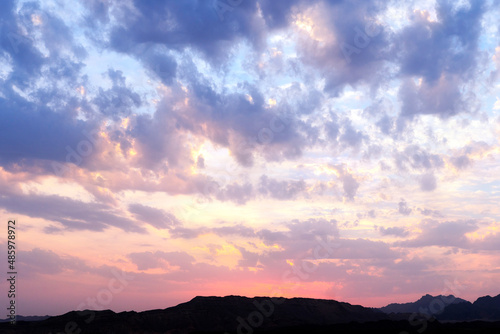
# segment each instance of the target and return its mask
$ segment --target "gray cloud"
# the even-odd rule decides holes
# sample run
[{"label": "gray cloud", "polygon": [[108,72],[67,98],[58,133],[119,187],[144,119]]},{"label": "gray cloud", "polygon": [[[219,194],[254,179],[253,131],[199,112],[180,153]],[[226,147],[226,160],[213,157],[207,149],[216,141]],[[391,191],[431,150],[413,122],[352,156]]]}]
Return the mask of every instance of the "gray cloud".
[{"label": "gray cloud", "polygon": [[33,275],[40,274],[56,275],[61,273],[66,270],[71,270],[79,272],[89,272],[91,268],[87,266],[83,260],[73,256],[61,256],[50,250],[44,250],[39,248],[35,248],[29,251],[19,251],[19,261],[28,277]]},{"label": "gray cloud", "polygon": [[118,119],[122,116],[126,116],[130,114],[134,108],[139,108],[142,104],[139,94],[132,91],[132,89],[126,86],[126,80],[121,71],[117,70],[109,69],[107,74],[111,80],[113,84],[111,88],[106,90],[99,88],[98,94],[92,101],[98,111],[107,116]]},{"label": "gray cloud", "polygon": [[450,159],[452,163],[458,170],[462,170],[467,168],[468,167],[472,164],[472,162],[467,155],[460,155],[462,156],[453,157]]},{"label": "gray cloud", "polygon": [[355,178],[350,174],[345,174],[341,177],[343,186],[344,193],[345,195],[348,199],[353,200],[356,194],[359,187],[359,184]]},{"label": "gray cloud", "polygon": [[436,218],[440,218],[444,216],[438,211],[437,210],[433,210],[425,208],[418,208],[418,210],[422,215],[427,216],[431,216]]},{"label": "gray cloud", "polygon": [[412,209],[408,207],[407,203],[404,199],[400,199],[402,200],[398,203],[398,211],[403,215],[404,215],[408,216],[412,211]]},{"label": "gray cloud", "polygon": [[469,248],[471,244],[465,235],[467,233],[475,231],[478,229],[477,222],[472,220],[439,222],[434,220],[425,220],[420,224],[420,228],[424,231],[420,235],[413,239],[399,242],[399,246],[412,247],[434,246],[449,247]]},{"label": "gray cloud", "polygon": [[181,224],[175,216],[162,210],[139,204],[130,204],[128,210],[133,213],[136,219],[145,223],[149,224],[157,229],[161,229],[170,228]]},{"label": "gray cloud", "polygon": [[391,235],[399,237],[406,237],[409,233],[405,228],[399,227],[390,227],[386,228],[381,226],[379,227],[378,228],[379,233],[384,236]]},{"label": "gray cloud", "polygon": [[184,252],[164,252],[162,251],[150,252],[140,252],[132,253],[128,254],[129,259],[136,265],[138,270],[145,270],[157,268],[165,266],[165,262],[172,266],[179,266],[181,270],[190,269],[195,261],[194,257]]},{"label": "gray cloud", "polygon": [[[402,117],[412,117],[419,114],[435,114],[445,118],[461,112],[469,112],[473,107],[468,96],[461,92],[461,85],[473,77],[473,72],[477,66],[479,38],[481,26],[481,18],[487,7],[483,2],[472,2],[469,8],[464,7],[454,10],[452,1],[439,1],[436,6],[439,21],[433,22],[426,19],[423,13],[414,13],[412,23],[397,36],[394,46],[400,62],[401,74],[406,77],[400,88],[399,97],[403,104],[401,112]],[[423,80],[418,87],[412,79],[421,76]],[[419,50],[430,50],[423,53]],[[464,30],[465,25],[468,29]]]},{"label": "gray cloud", "polygon": [[66,230],[81,230],[102,231],[111,226],[116,227],[128,232],[145,233],[145,229],[139,226],[136,222],[121,216],[119,212],[103,204],[97,203],[87,203],[60,196],[50,195],[16,195],[12,194],[8,197],[0,198],[0,207],[4,208],[8,211],[25,215],[36,218],[42,218],[51,221],[60,223],[64,227],[54,226],[46,231],[49,232],[58,232]]},{"label": "gray cloud", "polygon": [[273,198],[281,200],[288,200],[296,198],[298,195],[306,190],[306,185],[303,180],[297,181],[278,181],[274,179],[270,178],[263,174],[260,179],[259,188],[259,192],[264,195],[268,195]]},{"label": "gray cloud", "polygon": [[344,125],[343,130],[339,138],[340,143],[352,148],[359,148],[366,136],[367,135],[364,135],[362,131],[359,131],[355,129],[352,125],[350,121],[347,121]]},{"label": "gray cloud", "polygon": [[224,15],[222,21],[218,15],[213,2],[176,1],[153,1],[146,3],[133,1],[134,8],[121,8],[124,14],[122,24],[114,28],[110,35],[110,43],[112,48],[122,52],[130,52],[134,46],[143,43],[155,43],[163,45],[170,49],[180,51],[193,46],[207,58],[215,63],[227,58],[231,46],[241,38],[246,38],[256,46],[260,45],[263,32],[263,28],[256,16],[257,10],[255,2],[251,1],[244,2],[232,11]]},{"label": "gray cloud", "polygon": [[421,175],[419,181],[421,190],[426,191],[432,191],[436,189],[437,185],[437,181],[434,175],[429,173],[427,174]]},{"label": "gray cloud", "polygon": [[232,201],[238,204],[242,205],[244,204],[255,196],[252,185],[250,183],[246,183],[242,185],[236,183],[232,183],[219,190],[216,194],[216,198],[221,201]]},{"label": "gray cloud", "polygon": [[439,169],[444,167],[444,162],[443,158],[439,155],[430,153],[416,145],[409,145],[401,152],[396,152],[394,155],[395,162],[398,169],[403,171],[412,170],[428,170]]}]

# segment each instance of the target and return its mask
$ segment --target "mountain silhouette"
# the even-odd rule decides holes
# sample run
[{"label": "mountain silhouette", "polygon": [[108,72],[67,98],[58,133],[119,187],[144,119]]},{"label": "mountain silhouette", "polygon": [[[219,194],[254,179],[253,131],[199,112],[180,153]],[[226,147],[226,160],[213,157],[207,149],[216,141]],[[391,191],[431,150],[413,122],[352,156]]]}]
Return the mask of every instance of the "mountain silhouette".
[{"label": "mountain silhouette", "polygon": [[500,321],[500,294],[494,297],[488,296],[480,297],[473,303],[468,302],[464,303],[450,305],[446,307],[442,313],[436,316],[437,319],[451,321],[466,321],[477,320],[496,321]]},{"label": "mountain silhouette", "polygon": [[[138,312],[133,311],[117,313],[109,310],[99,311],[72,311],[65,314],[38,321],[19,321],[14,325],[7,323],[0,323],[0,333],[9,334],[57,334],[61,333],[120,334],[155,334],[166,333],[173,334],[202,333],[265,333],[269,334],[280,333],[371,333],[416,333],[420,327],[410,321],[407,313],[385,313],[377,309],[331,300],[303,298],[284,298],[228,296],[224,297],[195,297],[190,301],[170,308]],[[442,323],[435,319],[427,318],[425,334],[445,333],[500,333],[500,322]],[[479,313],[498,304],[498,297],[482,297],[474,303]],[[490,310],[489,314],[484,314],[483,319],[496,314]],[[467,304],[462,302],[450,306]],[[430,299],[424,295],[426,301]]]},{"label": "mountain silhouette", "polygon": [[441,295],[437,296],[433,296],[429,294],[424,295],[418,300],[414,302],[404,303],[392,303],[384,307],[378,308],[385,313],[428,313],[432,314],[437,313],[441,311],[447,306],[452,304],[469,303],[469,302],[461,298],[457,298],[453,295],[445,296]]},{"label": "mountain silhouette", "polygon": [[[47,316],[20,316],[20,315],[16,317],[17,322],[18,321],[37,321],[44,320],[50,317],[51,316],[45,315]],[[10,322],[10,319],[8,318],[4,318],[6,319],[0,319],[0,322]]]},{"label": "mountain silhouette", "polygon": [[[274,329],[289,326],[312,325],[330,325],[354,321],[361,322],[389,319],[391,318],[378,310],[331,300],[296,298],[287,299],[283,298],[226,296],[228,297],[197,297],[186,303],[162,310],[154,310],[142,312],[127,312],[115,313],[109,310],[96,312],[87,311],[79,312],[70,312],[63,315],[37,322],[35,327],[30,323],[19,322],[17,328],[31,329],[30,333],[48,333],[48,330],[64,332],[66,324],[72,322],[82,329],[86,330],[90,333],[104,333],[108,330],[144,330],[154,333],[174,331],[178,333],[189,333],[199,331],[234,331],[239,329],[243,332],[249,332],[255,329]],[[11,333],[22,333],[14,331]]]}]

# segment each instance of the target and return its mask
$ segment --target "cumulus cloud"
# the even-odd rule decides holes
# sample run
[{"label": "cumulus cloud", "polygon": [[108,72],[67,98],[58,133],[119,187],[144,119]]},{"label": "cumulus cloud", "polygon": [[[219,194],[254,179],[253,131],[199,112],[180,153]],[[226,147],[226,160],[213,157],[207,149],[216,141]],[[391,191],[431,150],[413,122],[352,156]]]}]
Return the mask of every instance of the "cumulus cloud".
[{"label": "cumulus cloud", "polygon": [[271,197],[282,200],[287,200],[295,198],[299,194],[306,190],[306,185],[303,180],[295,181],[280,181],[270,178],[266,175],[262,175],[260,179],[259,192],[264,195],[268,195]]},{"label": "cumulus cloud", "polygon": [[112,118],[119,119],[130,114],[133,109],[140,107],[142,103],[139,94],[132,91],[132,89],[126,86],[126,79],[123,75],[122,71],[109,69],[107,74],[113,83],[111,88],[106,90],[99,88],[98,94],[91,102],[96,105],[96,109],[100,112]]},{"label": "cumulus cloud", "polygon": [[351,172],[346,166],[342,165],[335,166],[330,166],[337,171],[338,177],[342,184],[343,194],[345,198],[352,201],[356,195],[360,184],[357,179],[353,176]]},{"label": "cumulus cloud", "polygon": [[440,218],[444,216],[439,212],[440,211],[424,208],[418,208],[418,210],[422,215],[427,216],[431,216],[436,218]]},{"label": "cumulus cloud", "polygon": [[129,210],[138,220],[151,225],[159,229],[169,228],[180,224],[180,223],[175,216],[162,210],[139,204],[138,203],[129,205]]},{"label": "cumulus cloud", "polygon": [[[405,77],[399,91],[399,97],[402,103],[401,117],[412,117],[419,114],[435,114],[441,117],[449,117],[462,112],[469,112],[473,107],[468,96],[461,91],[460,85],[470,79],[477,65],[479,38],[481,27],[481,19],[485,11],[486,7],[483,3],[475,2],[468,7],[461,7],[454,10],[452,1],[439,1],[436,6],[438,21],[431,20],[427,11],[414,11],[412,23],[400,33],[394,45],[397,51],[401,66],[401,74]],[[466,33],[462,30],[464,26],[470,27]],[[418,50],[433,50],[430,52],[422,52]],[[418,80],[417,84],[414,79]]]},{"label": "cumulus cloud", "polygon": [[444,162],[443,158],[439,155],[430,153],[415,145],[410,145],[403,150],[405,151],[397,152],[394,155],[395,163],[399,170],[403,171],[422,170],[433,170],[442,168],[444,166]]},{"label": "cumulus cloud", "polygon": [[52,222],[59,223],[45,230],[50,233],[64,231],[76,231],[80,230],[102,231],[109,227],[113,226],[126,231],[140,233],[145,233],[145,229],[136,222],[126,217],[122,213],[115,209],[104,204],[98,203],[88,203],[64,197],[53,195],[11,195],[7,197],[0,198],[0,207],[7,209],[11,212],[14,212],[36,218],[42,218]]},{"label": "cumulus cloud", "polygon": [[471,165],[471,161],[468,157],[467,155],[463,155],[456,157],[452,157],[451,160],[452,164],[459,170],[465,169]]},{"label": "cumulus cloud", "polygon": [[399,237],[406,237],[409,233],[405,228],[399,227],[388,227],[386,228],[382,226],[378,227],[378,229],[379,233],[384,236],[391,235]]},{"label": "cumulus cloud", "polygon": [[428,173],[421,176],[420,177],[419,181],[421,190],[426,191],[431,191],[435,190],[437,186],[437,182],[436,177],[432,174]]},{"label": "cumulus cloud", "polygon": [[365,136],[362,132],[354,129],[350,122],[347,122],[344,126],[343,131],[339,138],[339,141],[344,144],[352,148],[359,148]]},{"label": "cumulus cloud", "polygon": [[342,179],[342,183],[345,197],[351,200],[353,200],[359,187],[359,183],[358,182],[352,175],[353,174],[344,174],[341,179]]},{"label": "cumulus cloud", "polygon": [[253,186],[249,183],[247,183],[242,185],[235,183],[226,186],[218,191],[216,195],[216,199],[223,201],[232,201],[238,204],[245,204],[249,200],[253,198],[254,196]]},{"label": "cumulus cloud", "polygon": [[[263,25],[258,18],[255,2],[249,1],[242,4],[228,14],[223,15],[223,21],[219,16],[212,2],[197,2],[189,1],[180,3],[175,1],[155,2],[146,4],[138,2],[133,2],[133,8],[123,7],[123,24],[114,28],[110,35],[110,46],[118,51],[126,53],[133,52],[135,46],[144,43],[157,43],[178,51],[194,46],[210,60],[215,63],[226,59],[231,45],[241,38],[246,38],[258,47],[264,34]],[[192,13],[196,13],[198,20],[191,22]]]},{"label": "cumulus cloud", "polygon": [[86,265],[84,261],[77,257],[71,256],[61,256],[50,250],[46,250],[38,248],[35,248],[29,251],[19,251],[19,261],[25,269],[28,277],[32,275],[41,274],[50,274],[48,275],[58,274],[66,270],[76,271],[81,273],[90,271],[90,267]]},{"label": "cumulus cloud", "polygon": [[412,247],[432,246],[451,247],[469,248],[471,244],[469,239],[464,234],[478,230],[477,222],[472,220],[460,221],[450,221],[440,222],[433,220],[424,220],[420,225],[422,232],[420,235],[413,239],[402,241],[399,244],[403,246]]},{"label": "cumulus cloud", "polygon": [[407,202],[403,199],[401,199],[401,200],[398,204],[398,210],[400,214],[408,216],[412,211],[412,209],[408,207],[408,206]]}]

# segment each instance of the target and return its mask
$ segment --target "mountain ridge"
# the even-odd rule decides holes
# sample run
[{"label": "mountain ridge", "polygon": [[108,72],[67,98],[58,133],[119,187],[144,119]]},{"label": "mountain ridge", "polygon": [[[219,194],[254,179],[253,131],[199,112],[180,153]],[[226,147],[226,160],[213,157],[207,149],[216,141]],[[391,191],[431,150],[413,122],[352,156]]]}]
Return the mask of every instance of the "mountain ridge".
[{"label": "mountain ridge", "polygon": [[[416,313],[386,313],[377,308],[371,308],[328,299],[268,297],[248,297],[232,295],[224,297],[208,296],[197,296],[186,302],[170,307],[139,312],[127,311],[116,313],[110,310],[96,311],[92,310],[74,311],[38,321],[24,321],[20,319],[15,326],[5,323],[0,323],[0,332],[7,334],[41,334],[72,333],[113,334],[123,333],[132,334],[145,334],[174,333],[178,334],[199,333],[292,333],[311,330],[315,333],[326,333],[334,330],[340,333],[398,333],[402,331],[413,332],[418,328],[415,322],[410,321]],[[465,333],[500,333],[500,321],[489,323],[482,321],[459,322],[465,319],[475,320],[479,317],[483,320],[493,321],[500,320],[500,295],[494,297],[488,296],[480,297],[473,303],[451,296],[437,296],[425,295],[416,302],[425,302],[442,301],[442,297],[449,301],[443,312],[437,312],[425,315],[418,314],[418,326],[425,324],[427,333],[461,333],[462,328]],[[444,323],[447,321],[455,321],[461,323]],[[459,311],[460,318],[456,316]]]},{"label": "mountain ridge", "polygon": [[429,294],[426,294],[416,301],[415,302],[399,303],[392,303],[378,309],[388,314],[393,313],[423,313],[425,309],[430,308],[428,307],[434,303],[439,303],[441,307],[443,304],[445,307],[451,304],[457,304],[467,302],[465,299],[458,298],[453,295],[444,296],[444,295],[433,296]]},{"label": "mountain ridge", "polygon": [[[245,297],[232,295],[223,297],[207,296],[197,296],[189,301],[169,308],[144,311],[142,312],[128,311],[117,313],[109,310],[99,311],[86,310],[82,311],[71,311],[59,316],[52,317],[35,323],[20,321],[16,324],[16,329],[11,329],[5,333],[20,333],[45,334],[50,331],[65,332],[65,328],[69,323],[74,332],[82,331],[95,334],[121,331],[134,333],[138,332],[156,333],[174,331],[179,334],[200,331],[206,331],[219,332],[239,330],[249,332],[255,329],[264,330],[271,330],[293,326],[305,326],[312,325],[325,326],[353,322],[364,322],[384,320],[404,320],[404,317],[392,317],[378,310],[348,303],[325,299],[299,298]],[[0,329],[5,328],[7,324],[0,324]]]},{"label": "mountain ridge", "polygon": [[486,296],[480,297],[472,303],[468,302],[459,304],[451,305],[445,308],[441,314],[437,315],[437,319],[449,321],[461,321],[465,320],[467,321],[478,320],[495,321],[500,320],[500,293],[499,295],[492,297],[488,295]]}]

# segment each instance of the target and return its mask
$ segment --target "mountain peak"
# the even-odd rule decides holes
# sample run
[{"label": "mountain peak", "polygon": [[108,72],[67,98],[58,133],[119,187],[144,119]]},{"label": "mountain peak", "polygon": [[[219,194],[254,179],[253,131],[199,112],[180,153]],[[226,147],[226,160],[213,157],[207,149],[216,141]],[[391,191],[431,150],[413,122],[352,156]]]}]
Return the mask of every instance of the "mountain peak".
[{"label": "mountain peak", "polygon": [[429,294],[426,294],[416,301],[415,302],[401,303],[393,303],[379,309],[387,314],[394,313],[425,313],[425,310],[427,310],[435,300],[441,303],[445,306],[452,304],[456,304],[460,303],[467,302],[465,299],[458,298],[453,295],[443,296],[444,295],[433,296]]},{"label": "mountain peak", "polygon": [[474,303],[469,303],[471,302],[461,304],[451,305],[446,308],[443,313],[438,316],[438,319],[455,321],[458,320],[466,321],[475,320],[500,320],[500,295],[494,297],[488,296],[479,297]]}]

